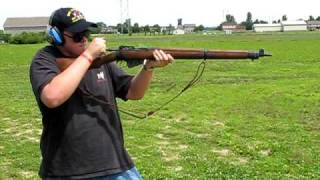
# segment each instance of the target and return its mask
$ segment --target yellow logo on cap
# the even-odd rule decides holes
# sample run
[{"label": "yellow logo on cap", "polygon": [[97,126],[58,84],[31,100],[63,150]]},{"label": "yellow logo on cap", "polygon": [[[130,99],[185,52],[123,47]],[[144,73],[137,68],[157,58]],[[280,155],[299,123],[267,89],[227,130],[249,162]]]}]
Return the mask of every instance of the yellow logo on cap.
[{"label": "yellow logo on cap", "polygon": [[85,19],[84,15],[79,11],[75,9],[70,9],[67,14],[68,17],[71,17],[72,23],[74,23],[82,19]]}]

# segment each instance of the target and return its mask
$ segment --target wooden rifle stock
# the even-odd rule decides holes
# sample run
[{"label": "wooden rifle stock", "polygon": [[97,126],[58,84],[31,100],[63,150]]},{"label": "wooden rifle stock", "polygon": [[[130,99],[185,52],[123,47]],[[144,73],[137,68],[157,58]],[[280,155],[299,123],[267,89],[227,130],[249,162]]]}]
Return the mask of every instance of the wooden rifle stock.
[{"label": "wooden rifle stock", "polygon": [[[99,58],[95,59],[90,68],[98,68],[103,64],[108,63],[114,61],[118,61],[122,60],[127,62],[128,67],[133,67],[142,64],[144,59],[154,60],[153,51],[157,49],[162,50],[166,53],[171,55],[174,59],[222,59],[226,60],[231,59],[250,59],[254,60],[264,56],[272,56],[269,54],[265,54],[264,50],[260,49],[258,52],[238,50],[217,50],[195,49],[157,48],[135,48],[132,46],[120,46],[119,49],[108,49],[109,52],[102,55]],[[65,69],[74,61],[71,59],[57,59],[57,63],[61,71]]]}]

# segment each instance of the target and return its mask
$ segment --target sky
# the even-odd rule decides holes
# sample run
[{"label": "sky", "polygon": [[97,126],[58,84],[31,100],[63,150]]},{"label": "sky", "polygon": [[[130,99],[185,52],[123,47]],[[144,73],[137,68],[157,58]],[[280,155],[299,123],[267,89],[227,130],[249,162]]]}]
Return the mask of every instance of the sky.
[{"label": "sky", "polygon": [[[234,16],[236,21],[239,23],[246,20],[247,12],[251,12],[253,20],[257,19],[271,22],[275,20],[281,19],[283,15],[287,16],[288,20],[308,19],[310,15],[316,17],[320,16],[320,12],[318,7],[320,7],[320,0],[297,0],[293,1],[275,0],[266,0],[262,1],[256,0],[225,0],[221,1],[207,0],[122,0],[124,5],[128,1],[128,14],[131,19],[132,24],[136,22],[141,26],[158,24],[161,26],[172,24],[173,26],[177,26],[177,19],[182,17],[182,24],[190,24],[203,25],[208,27],[217,26],[225,19],[226,14],[230,14]],[[53,11],[61,7],[72,7],[81,11],[88,21],[97,22],[103,22],[108,25],[115,25],[121,21],[121,15],[120,0],[33,0],[10,0],[0,6],[0,29],[3,29],[3,25],[7,17],[23,17],[50,16]]]}]

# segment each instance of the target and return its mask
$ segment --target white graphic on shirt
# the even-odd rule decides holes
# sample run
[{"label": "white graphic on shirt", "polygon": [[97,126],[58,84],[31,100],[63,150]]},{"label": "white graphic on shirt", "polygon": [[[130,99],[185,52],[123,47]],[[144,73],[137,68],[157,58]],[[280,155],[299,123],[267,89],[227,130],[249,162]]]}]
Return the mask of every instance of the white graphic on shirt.
[{"label": "white graphic on shirt", "polygon": [[105,80],[104,73],[103,72],[99,72],[97,75],[98,80]]}]

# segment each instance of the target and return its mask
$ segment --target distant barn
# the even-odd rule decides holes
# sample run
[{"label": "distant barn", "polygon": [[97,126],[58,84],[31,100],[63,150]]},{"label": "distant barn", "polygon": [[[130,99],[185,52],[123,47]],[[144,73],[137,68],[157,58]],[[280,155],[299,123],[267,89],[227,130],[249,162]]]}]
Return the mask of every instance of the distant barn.
[{"label": "distant barn", "polygon": [[254,24],[253,27],[254,32],[278,32],[282,30],[282,25],[280,24]]},{"label": "distant barn", "polygon": [[234,31],[237,27],[237,23],[233,22],[224,22],[224,24],[223,22],[221,26],[223,31],[225,31],[229,30]]},{"label": "distant barn", "polygon": [[282,31],[306,31],[307,29],[307,23],[305,21],[301,20],[299,21],[282,21]]},{"label": "distant barn", "polygon": [[234,22],[225,22],[221,24],[221,27],[223,31],[227,34],[232,34],[232,32],[245,32],[246,29],[244,28],[246,27],[240,24],[238,24]]},{"label": "distant barn", "polygon": [[291,31],[306,31],[307,29],[307,24],[305,21],[301,20],[302,21],[282,21],[281,23],[275,24],[254,24],[253,26],[253,30],[256,32],[274,32],[279,31],[277,32],[284,31],[282,32]]},{"label": "distant barn", "polygon": [[47,28],[48,20],[49,22],[49,17],[10,17],[12,18],[7,18],[3,26],[4,30],[5,33],[10,34],[18,34],[24,32],[45,32]]}]

